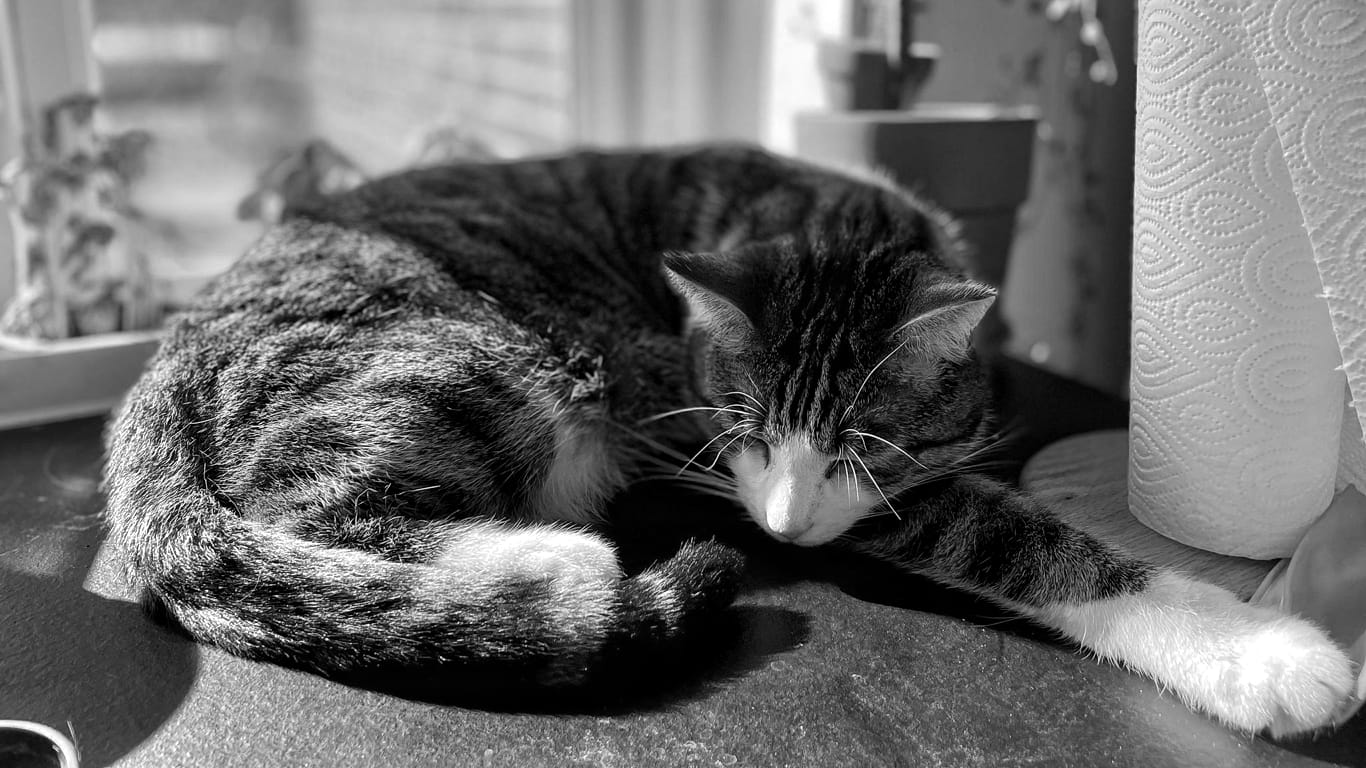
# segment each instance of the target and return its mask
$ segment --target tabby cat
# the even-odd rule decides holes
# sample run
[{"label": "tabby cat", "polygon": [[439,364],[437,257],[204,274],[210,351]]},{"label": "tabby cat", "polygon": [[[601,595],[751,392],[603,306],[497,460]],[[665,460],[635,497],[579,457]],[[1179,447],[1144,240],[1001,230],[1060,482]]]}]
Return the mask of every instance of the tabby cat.
[{"label": "tabby cat", "polygon": [[499,163],[454,165],[403,172],[318,202],[276,227],[168,327],[162,347],[111,426],[108,522],[133,579],[157,606],[197,638],[238,654],[333,674],[444,663],[501,663],[552,688],[578,685],[617,651],[668,641],[732,600],[741,568],[739,555],[715,542],[694,542],[639,575],[624,577],[612,545],[593,527],[609,497],[668,460],[684,482],[723,484],[760,528],[786,543],[849,548],[989,598],[1060,632],[1100,656],[1141,671],[1232,727],[1288,734],[1324,725],[1350,694],[1352,664],[1317,627],[1128,556],[1069,527],[1020,491],[960,470],[991,440],[987,385],[968,337],[994,299],[992,290],[966,277],[948,223],[935,210],[886,182],[830,171],[748,147],[710,146],[662,151],[576,154]]}]

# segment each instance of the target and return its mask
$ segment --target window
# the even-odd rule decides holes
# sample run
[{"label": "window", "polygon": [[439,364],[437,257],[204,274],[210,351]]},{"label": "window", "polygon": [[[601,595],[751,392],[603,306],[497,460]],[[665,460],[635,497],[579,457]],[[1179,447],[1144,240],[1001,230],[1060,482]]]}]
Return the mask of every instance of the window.
[{"label": "window", "polygon": [[[18,155],[24,125],[35,125],[43,105],[74,92],[99,91],[95,130],[106,139],[136,130],[150,135],[140,176],[128,187],[139,254],[144,257],[151,299],[159,307],[174,308],[242,253],[263,226],[251,216],[270,216],[252,197],[266,168],[318,138],[368,176],[465,151],[513,157],[582,143],[624,145],[761,135],[770,2],[650,0],[9,0],[0,0],[0,161]],[[103,411],[119,400],[156,344],[154,332],[138,331],[124,310],[117,320],[71,321],[69,331],[119,330],[66,340],[0,339],[0,427]],[[30,281],[13,252],[16,236],[0,223],[0,308],[10,305]]]}]

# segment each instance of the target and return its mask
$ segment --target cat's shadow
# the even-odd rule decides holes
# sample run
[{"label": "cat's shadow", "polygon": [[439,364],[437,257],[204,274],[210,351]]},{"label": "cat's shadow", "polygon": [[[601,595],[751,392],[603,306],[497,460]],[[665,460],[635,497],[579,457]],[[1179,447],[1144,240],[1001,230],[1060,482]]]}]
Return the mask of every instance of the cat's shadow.
[{"label": "cat's shadow", "polygon": [[117,598],[91,564],[105,537],[97,516],[103,501],[98,491],[101,448],[97,437],[103,420],[91,418],[7,433],[0,445],[0,581],[0,717],[40,722],[70,735],[81,754],[81,764],[90,768],[109,765],[123,758],[167,724],[193,687],[201,662],[201,650],[148,622],[139,606]]},{"label": "cat's shadow", "polygon": [[0,715],[41,722],[71,734],[82,755],[83,765],[106,766],[128,753],[163,726],[191,689],[199,662],[199,649],[148,623],[138,605],[104,598],[83,589],[78,582],[0,569],[0,648]]},{"label": "cat's shadow", "polygon": [[[1068,643],[1047,628],[1007,612],[993,603],[967,592],[939,584],[926,578],[906,573],[886,564],[848,553],[823,553],[818,557],[809,558],[803,571],[834,584],[846,594],[855,599],[896,608],[957,618],[1020,639],[1052,646],[1068,647]],[[1290,739],[1272,740],[1265,736],[1257,736],[1277,749],[1337,765],[1366,768],[1366,709],[1342,727],[1333,732]],[[1203,717],[1193,712],[1191,717]]]},{"label": "cat's shadow", "polygon": [[473,674],[467,669],[425,669],[407,673],[341,678],[337,681],[414,701],[501,713],[609,716],[666,709],[690,701],[704,699],[733,680],[767,664],[770,656],[785,652],[805,642],[809,631],[807,617],[789,609],[740,605],[724,611],[688,635],[687,641],[670,648],[660,657],[633,663],[599,675],[588,684],[563,689],[547,688],[533,684],[518,685],[495,675]]},{"label": "cat's shadow", "polygon": [[[720,612],[693,628],[684,640],[637,659],[628,660],[600,674],[587,685],[562,690],[510,683],[514,676],[472,675],[470,669],[426,669],[408,673],[342,678],[341,682],[417,701],[499,712],[609,715],[662,709],[687,701],[705,698],[731,681],[768,664],[771,657],[794,649],[807,641],[810,619],[800,612],[781,607],[739,604]],[[682,542],[692,539],[720,541],[748,554],[768,543],[729,501],[694,494],[665,483],[642,483],[627,490],[612,502],[605,518],[624,570],[632,575],[673,554]],[[750,556],[750,586],[769,586],[778,576],[757,557]]]}]

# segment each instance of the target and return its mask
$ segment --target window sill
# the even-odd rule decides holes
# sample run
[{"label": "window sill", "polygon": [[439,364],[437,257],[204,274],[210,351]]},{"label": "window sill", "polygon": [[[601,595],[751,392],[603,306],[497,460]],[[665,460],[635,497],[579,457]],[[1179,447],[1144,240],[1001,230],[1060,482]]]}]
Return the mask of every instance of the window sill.
[{"label": "window sill", "polygon": [[0,337],[0,430],[105,413],[116,407],[139,376],[158,343],[158,332],[149,331],[106,334],[52,342]]}]

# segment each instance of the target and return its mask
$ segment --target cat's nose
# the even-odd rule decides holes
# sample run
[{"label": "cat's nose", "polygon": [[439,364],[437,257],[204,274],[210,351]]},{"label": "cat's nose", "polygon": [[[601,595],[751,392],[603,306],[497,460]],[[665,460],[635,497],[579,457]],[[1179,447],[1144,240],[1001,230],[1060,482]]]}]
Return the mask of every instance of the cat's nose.
[{"label": "cat's nose", "polygon": [[811,528],[811,522],[797,520],[790,517],[775,517],[771,515],[768,518],[768,528],[776,538],[788,542],[792,542],[799,538]]},{"label": "cat's nose", "polygon": [[763,507],[766,527],[775,537],[787,541],[792,541],[798,538],[812,526],[813,520],[806,494],[802,493],[796,478],[790,473],[785,473],[779,476],[771,488]]}]

